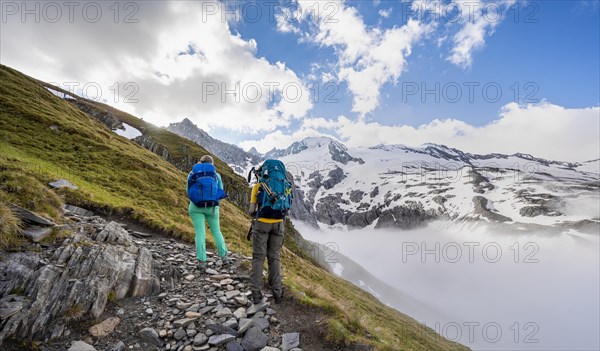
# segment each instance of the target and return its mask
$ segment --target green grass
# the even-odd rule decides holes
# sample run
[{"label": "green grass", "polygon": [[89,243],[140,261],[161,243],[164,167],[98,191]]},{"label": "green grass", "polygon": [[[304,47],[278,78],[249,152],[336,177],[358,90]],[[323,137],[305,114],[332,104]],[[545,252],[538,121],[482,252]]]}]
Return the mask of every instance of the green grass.
[{"label": "green grass", "polygon": [[[188,164],[208,152],[195,144],[174,134],[107,106],[95,103],[96,108],[105,108],[124,122],[146,133],[168,150],[171,157],[170,163],[133,142],[117,135],[70,103],[56,97],[34,80],[8,67],[0,65],[0,200],[13,202],[61,222],[60,206],[65,202],[108,214],[123,214],[151,228],[193,242],[193,228],[187,212],[188,201],[185,194],[185,183]],[[287,222],[285,246],[282,251],[284,282],[289,292],[302,303],[322,309],[328,316],[326,332],[327,340],[341,348],[352,343],[359,343],[383,350],[465,350],[463,346],[447,341],[409,317],[382,304],[371,295],[317,266],[294,240],[299,235],[291,224]],[[251,219],[242,209],[248,197],[248,188],[242,177],[236,175],[221,161],[215,158],[227,190],[232,198],[223,202],[221,210],[221,227],[229,249],[251,256],[251,244],[245,238]],[[51,191],[46,183],[63,177],[78,186],[78,190]],[[78,318],[77,310],[75,306],[68,314],[71,318]]]},{"label": "green grass", "polygon": [[9,207],[4,203],[0,199],[0,250],[11,250],[21,245],[22,239],[20,232],[20,228],[21,224],[19,219],[13,215]]}]

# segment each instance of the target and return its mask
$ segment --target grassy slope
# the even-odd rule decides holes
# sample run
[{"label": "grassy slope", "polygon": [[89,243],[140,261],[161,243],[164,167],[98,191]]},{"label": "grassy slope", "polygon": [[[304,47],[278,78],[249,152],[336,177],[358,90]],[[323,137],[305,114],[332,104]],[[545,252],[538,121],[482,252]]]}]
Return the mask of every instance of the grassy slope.
[{"label": "grassy slope", "polygon": [[181,137],[165,129],[156,126],[132,115],[102,103],[82,98],[69,92],[41,81],[36,81],[44,86],[63,92],[66,95],[78,100],[79,103],[89,106],[95,110],[112,114],[124,123],[126,123],[139,130],[145,135],[149,135],[155,143],[159,144],[167,149],[174,165],[180,170],[186,172],[199,160],[202,155],[208,154],[212,155],[216,166],[222,177],[224,185],[228,192],[229,198],[239,205],[247,205],[248,198],[247,191],[247,184],[245,180],[234,172],[228,165],[216,157],[199,145],[187,139]]},{"label": "grassy slope", "polygon": [[[60,221],[59,204],[64,201],[110,212],[124,213],[149,226],[188,240],[193,239],[193,229],[186,210],[188,202],[184,190],[186,174],[161,158],[132,142],[113,133],[104,126],[68,103],[56,97],[29,78],[5,66],[0,66],[0,200],[14,202]],[[341,345],[349,341],[369,344],[378,349],[401,350],[448,350],[465,348],[442,338],[429,329],[424,328],[411,318],[381,304],[371,295],[314,265],[288,237],[282,255],[286,285],[293,294],[302,301],[325,308],[331,315],[328,325],[328,339]],[[250,256],[251,248],[245,237],[250,220],[235,204],[225,201],[221,213],[222,229],[230,249]],[[79,186],[79,191],[60,190],[58,196],[44,185],[60,176]],[[162,137],[164,143],[169,143],[169,152],[176,155],[176,148],[189,142],[166,131]],[[156,128],[153,138],[164,131],[131,116],[123,121],[137,128]],[[243,180],[228,170],[223,172],[231,183],[239,186]],[[191,145],[196,152],[204,152],[201,148]],[[58,131],[52,130],[50,126],[58,126]]]}]

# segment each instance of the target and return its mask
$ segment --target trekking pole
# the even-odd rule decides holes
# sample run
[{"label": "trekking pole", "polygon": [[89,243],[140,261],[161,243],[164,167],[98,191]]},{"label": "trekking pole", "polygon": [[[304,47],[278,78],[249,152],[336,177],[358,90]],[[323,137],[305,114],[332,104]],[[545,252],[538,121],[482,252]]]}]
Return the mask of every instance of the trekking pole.
[{"label": "trekking pole", "polygon": [[[253,219],[252,219],[250,227],[247,234],[246,239],[248,241],[250,241],[253,233],[253,228],[257,220],[258,216],[258,208],[257,210]],[[248,175],[248,181],[249,183],[251,179],[251,175],[254,174],[256,178],[257,182],[259,182],[258,172],[256,171],[254,167],[253,166]]]},{"label": "trekking pole", "polygon": [[250,241],[253,233],[253,228],[255,224],[256,220],[256,218],[253,218],[251,224],[251,225],[247,234],[246,239],[248,241]]}]

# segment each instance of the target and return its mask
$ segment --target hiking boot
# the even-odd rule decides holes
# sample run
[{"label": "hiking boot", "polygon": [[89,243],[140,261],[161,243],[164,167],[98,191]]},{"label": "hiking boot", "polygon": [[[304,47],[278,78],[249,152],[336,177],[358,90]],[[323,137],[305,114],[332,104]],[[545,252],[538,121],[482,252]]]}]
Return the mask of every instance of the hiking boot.
[{"label": "hiking boot", "polygon": [[223,265],[228,265],[233,261],[228,257],[226,256],[222,256],[221,259]]},{"label": "hiking boot", "polygon": [[280,304],[283,300],[283,289],[278,289],[280,290],[273,290],[273,296],[275,304]]},{"label": "hiking boot", "polygon": [[252,294],[252,298],[253,304],[258,304],[262,302],[263,296],[261,291],[253,291]]},{"label": "hiking boot", "polygon": [[198,269],[202,272],[204,272],[205,271],[207,267],[207,263],[204,261],[198,261]]}]

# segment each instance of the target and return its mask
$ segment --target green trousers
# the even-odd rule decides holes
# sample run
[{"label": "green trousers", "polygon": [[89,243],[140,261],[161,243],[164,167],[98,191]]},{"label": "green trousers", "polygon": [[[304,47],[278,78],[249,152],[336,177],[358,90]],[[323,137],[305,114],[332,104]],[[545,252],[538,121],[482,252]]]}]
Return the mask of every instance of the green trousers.
[{"label": "green trousers", "polygon": [[194,226],[195,232],[195,238],[196,252],[198,260],[205,262],[207,258],[206,255],[206,235],[205,222],[207,222],[216,244],[219,256],[224,257],[227,252],[226,244],[220,229],[219,212],[219,206],[213,207],[198,207],[190,202],[188,210]]}]

